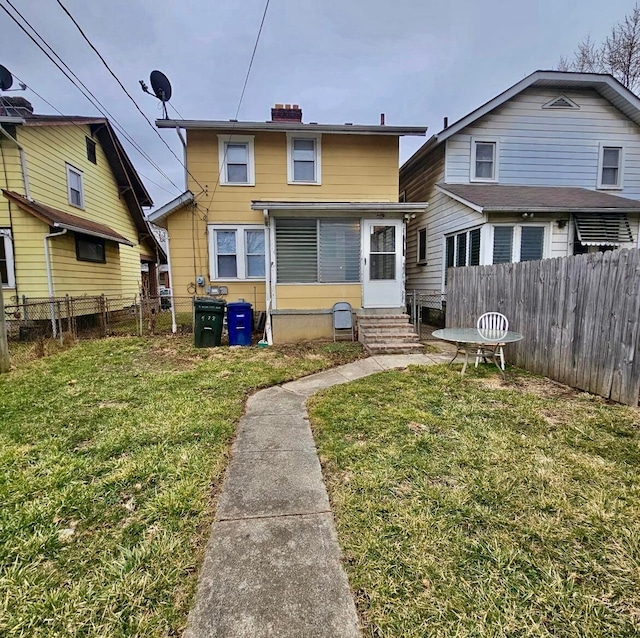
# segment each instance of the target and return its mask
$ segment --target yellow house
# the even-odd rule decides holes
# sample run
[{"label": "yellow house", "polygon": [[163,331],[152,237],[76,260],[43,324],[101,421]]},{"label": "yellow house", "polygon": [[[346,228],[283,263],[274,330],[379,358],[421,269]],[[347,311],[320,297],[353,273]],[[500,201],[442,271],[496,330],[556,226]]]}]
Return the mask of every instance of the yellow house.
[{"label": "yellow house", "polygon": [[186,132],[187,192],[149,215],[150,220],[168,229],[173,294],[224,294],[227,301],[245,300],[266,313],[267,332],[277,342],[327,337],[332,335],[332,307],[336,302],[349,301],[354,311],[402,313],[404,305],[404,246],[405,220],[414,212],[425,210],[425,204],[398,202],[399,136],[425,134],[425,127],[302,123],[302,110],[296,105],[276,105],[268,122],[157,120],[157,126]]},{"label": "yellow house", "polygon": [[0,203],[0,271],[6,305],[41,298],[88,295],[124,296],[132,298],[141,291],[141,262],[149,262],[154,273],[157,260],[157,244],[143,215],[142,207],[153,205],[150,197],[108,121],[104,118],[34,115],[31,105],[25,99],[3,97],[0,112],[0,153],[3,167]]}]

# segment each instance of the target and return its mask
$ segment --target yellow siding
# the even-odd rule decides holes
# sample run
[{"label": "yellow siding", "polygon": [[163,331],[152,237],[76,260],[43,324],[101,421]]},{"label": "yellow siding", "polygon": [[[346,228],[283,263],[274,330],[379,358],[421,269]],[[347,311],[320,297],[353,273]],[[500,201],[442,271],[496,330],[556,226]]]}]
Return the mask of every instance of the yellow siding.
[{"label": "yellow siding", "polygon": [[[124,200],[119,197],[117,184],[100,144],[96,143],[97,165],[87,160],[85,137],[91,137],[89,126],[65,126],[18,127],[17,137],[25,150],[31,198],[35,200],[79,217],[102,223],[130,240],[136,246],[132,247],[106,242],[107,264],[99,264],[76,260],[73,234],[50,241],[55,296],[65,295],[96,294],[133,296],[140,291],[140,252],[137,242],[137,230]],[[48,296],[48,290],[42,237],[49,231],[48,226],[12,204],[17,287],[19,294],[34,297]],[[70,205],[68,199],[66,167],[67,163],[83,172],[84,210]],[[9,188],[24,195],[21,175],[11,180]],[[7,205],[4,197],[0,214]]]},{"label": "yellow siding", "polygon": [[276,297],[278,310],[287,310],[296,309],[300,310],[329,309],[338,301],[348,301],[354,309],[361,308],[361,284],[276,284]]},{"label": "yellow siding", "polygon": [[[0,169],[0,183],[3,188],[13,189],[22,194],[24,194],[20,164],[19,154],[15,145],[3,136],[0,136],[0,161],[3,165]],[[10,208],[9,201],[0,195],[0,227],[7,228],[11,228],[11,221],[16,217],[16,206]],[[15,288],[3,287],[5,303],[10,303],[16,301],[12,298],[15,294]]]}]

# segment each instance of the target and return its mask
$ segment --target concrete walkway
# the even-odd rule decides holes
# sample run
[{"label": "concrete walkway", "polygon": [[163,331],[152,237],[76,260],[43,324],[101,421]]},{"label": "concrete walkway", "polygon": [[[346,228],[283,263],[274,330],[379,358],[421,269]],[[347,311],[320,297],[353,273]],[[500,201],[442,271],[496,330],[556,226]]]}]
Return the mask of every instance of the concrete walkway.
[{"label": "concrete walkway", "polygon": [[354,638],[360,636],[356,611],[345,573],[340,562],[340,551],[319,461],[305,407],[306,399],[319,390],[393,368],[448,362],[447,355],[384,355],[369,358],[257,392],[248,399],[245,413],[240,422],[231,462],[227,471],[200,577],[195,606],[189,617],[185,638],[225,637],[330,638]]}]

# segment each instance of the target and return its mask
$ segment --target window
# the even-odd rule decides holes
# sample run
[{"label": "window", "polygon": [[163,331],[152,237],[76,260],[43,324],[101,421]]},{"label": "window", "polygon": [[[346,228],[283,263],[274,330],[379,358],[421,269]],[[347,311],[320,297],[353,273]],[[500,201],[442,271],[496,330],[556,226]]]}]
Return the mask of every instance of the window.
[{"label": "window", "polygon": [[86,137],[86,143],[87,159],[94,164],[97,164],[96,145],[95,141],[88,137]]},{"label": "window", "polygon": [[360,281],[360,220],[328,219],[276,219],[277,283],[347,283]]},{"label": "window", "polygon": [[545,250],[545,226],[521,225],[494,225],[493,230],[493,247],[492,264],[518,262],[543,259]]},{"label": "window", "polygon": [[287,134],[287,141],[288,169],[288,183],[321,184],[321,136],[314,134]]},{"label": "window", "polygon": [[261,226],[209,226],[211,264],[210,270],[214,279],[224,280],[229,279],[265,279],[265,229]]},{"label": "window", "polygon": [[76,260],[101,263],[106,263],[105,240],[91,236],[78,234],[75,234]]},{"label": "window", "polygon": [[609,146],[601,145],[600,150],[597,187],[601,189],[618,189],[622,188],[622,168],[623,146]]},{"label": "window", "polygon": [[67,164],[66,166],[68,193],[68,200],[71,205],[80,208],[84,208],[83,177],[82,172],[75,168]]},{"label": "window", "polygon": [[446,237],[445,244],[445,284],[446,282],[446,269],[454,266],[458,267],[479,265],[480,261],[480,228],[470,230]]},{"label": "window", "polygon": [[254,163],[254,137],[239,135],[218,135],[219,164],[222,168],[220,175],[220,184],[224,185],[255,186]]},{"label": "window", "polygon": [[0,228],[0,279],[3,287],[11,288],[15,287],[15,276],[13,250],[12,240],[10,230],[7,228]]},{"label": "window", "polygon": [[471,155],[471,170],[470,181],[498,181],[497,167],[498,147],[497,141],[487,140],[479,140],[471,139],[472,146]]},{"label": "window", "polygon": [[417,230],[417,263],[422,264],[426,263],[427,257],[426,258],[427,250],[427,228],[422,228]]}]

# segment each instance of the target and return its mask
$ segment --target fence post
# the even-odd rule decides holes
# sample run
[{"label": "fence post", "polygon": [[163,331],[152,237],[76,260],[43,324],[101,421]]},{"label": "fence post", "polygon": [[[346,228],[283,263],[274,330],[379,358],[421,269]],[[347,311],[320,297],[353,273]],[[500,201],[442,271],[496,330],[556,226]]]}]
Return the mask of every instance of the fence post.
[{"label": "fence post", "polygon": [[23,315],[23,317],[25,321],[29,320],[28,311],[27,299],[25,295],[22,295]]},{"label": "fence post", "polygon": [[62,301],[58,300],[56,302],[57,313],[58,317],[57,316],[58,328],[58,334],[61,345],[64,343],[64,335],[62,323],[61,302]]},{"label": "fence post", "polygon": [[10,366],[10,361],[7,337],[7,330],[3,295],[1,281],[0,282],[0,373],[9,372]]},{"label": "fence post", "polygon": [[65,297],[65,308],[67,320],[67,332],[73,335],[72,331],[71,318],[71,312],[70,299],[68,294],[66,294]]},{"label": "fence post", "polygon": [[[139,336],[142,337],[143,335],[143,300],[141,296],[140,299],[140,303],[138,304],[139,310]],[[135,298],[137,301],[137,294]]]}]

